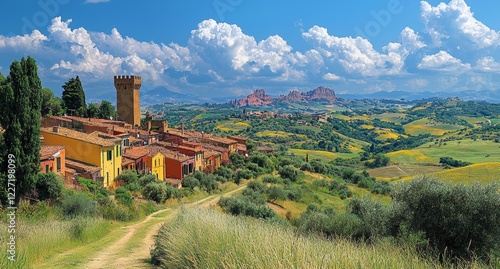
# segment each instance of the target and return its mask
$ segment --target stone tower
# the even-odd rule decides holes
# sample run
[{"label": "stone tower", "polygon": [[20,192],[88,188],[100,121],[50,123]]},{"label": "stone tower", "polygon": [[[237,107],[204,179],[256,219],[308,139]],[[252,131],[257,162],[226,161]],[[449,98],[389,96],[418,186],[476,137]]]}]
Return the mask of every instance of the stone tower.
[{"label": "stone tower", "polygon": [[140,126],[140,98],[141,76],[114,76],[114,83],[117,93],[117,119],[133,125],[134,126]]}]

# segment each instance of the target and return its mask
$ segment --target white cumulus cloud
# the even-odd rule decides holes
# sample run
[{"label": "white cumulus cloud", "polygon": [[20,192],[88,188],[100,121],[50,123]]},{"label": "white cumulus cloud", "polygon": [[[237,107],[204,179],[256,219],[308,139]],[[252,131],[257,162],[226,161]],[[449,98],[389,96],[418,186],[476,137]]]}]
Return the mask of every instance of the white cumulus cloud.
[{"label": "white cumulus cloud", "polygon": [[417,67],[420,69],[424,69],[437,71],[450,72],[454,72],[459,73],[467,71],[471,69],[471,65],[467,63],[466,64],[462,63],[459,59],[455,58],[445,51],[440,51],[433,55],[428,55],[424,57]]},{"label": "white cumulus cloud", "polygon": [[451,0],[448,4],[442,3],[434,7],[425,1],[421,1],[421,15],[426,31],[431,37],[435,46],[439,47],[445,44],[452,46],[469,47],[467,48],[480,49],[498,46],[500,41],[500,33],[490,28],[475,18],[473,13],[470,8],[464,0]]}]

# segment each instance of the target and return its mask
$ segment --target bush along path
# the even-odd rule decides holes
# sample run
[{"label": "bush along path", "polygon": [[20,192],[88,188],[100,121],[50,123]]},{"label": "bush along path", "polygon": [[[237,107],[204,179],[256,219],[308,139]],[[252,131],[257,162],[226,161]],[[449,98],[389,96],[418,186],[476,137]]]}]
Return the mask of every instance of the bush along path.
[{"label": "bush along path", "polygon": [[[150,262],[150,251],[154,243],[154,240],[162,223],[170,219],[178,212],[179,208],[169,208],[158,211],[150,215],[142,221],[125,226],[120,226],[104,237],[90,244],[71,249],[56,255],[48,259],[37,265],[38,268],[112,268],[155,268]],[[187,207],[194,207],[198,206],[207,207],[216,204],[221,195],[229,196],[244,189],[247,186],[242,184],[238,188],[222,194],[215,194],[185,205]]]}]

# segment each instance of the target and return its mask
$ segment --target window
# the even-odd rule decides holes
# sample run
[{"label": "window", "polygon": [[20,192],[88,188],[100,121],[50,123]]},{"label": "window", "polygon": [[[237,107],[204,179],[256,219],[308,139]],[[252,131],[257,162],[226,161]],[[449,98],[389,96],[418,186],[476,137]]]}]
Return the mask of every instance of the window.
[{"label": "window", "polygon": [[110,160],[112,160],[112,150],[108,150],[107,153],[107,158],[108,162]]},{"label": "window", "polygon": [[59,156],[56,160],[57,164],[57,170],[58,172],[61,171],[61,159]]},{"label": "window", "polygon": [[117,175],[120,175],[120,168],[117,168]]},{"label": "window", "polygon": [[127,138],[123,140],[123,145],[126,147],[130,146],[130,142],[129,138]]},{"label": "window", "polygon": [[45,172],[48,173],[49,171],[49,165],[46,165],[45,168]]}]

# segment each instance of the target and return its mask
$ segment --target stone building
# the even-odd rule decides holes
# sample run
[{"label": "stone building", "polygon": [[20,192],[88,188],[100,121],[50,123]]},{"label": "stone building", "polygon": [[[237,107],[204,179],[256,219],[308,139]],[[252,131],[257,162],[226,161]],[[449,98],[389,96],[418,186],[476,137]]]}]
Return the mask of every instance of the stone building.
[{"label": "stone building", "polygon": [[140,126],[140,98],[141,76],[114,76],[114,83],[117,93],[117,120],[125,121],[133,126]]}]

